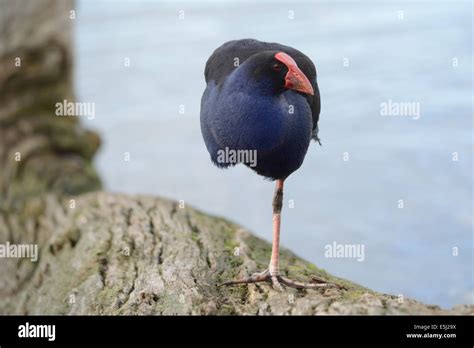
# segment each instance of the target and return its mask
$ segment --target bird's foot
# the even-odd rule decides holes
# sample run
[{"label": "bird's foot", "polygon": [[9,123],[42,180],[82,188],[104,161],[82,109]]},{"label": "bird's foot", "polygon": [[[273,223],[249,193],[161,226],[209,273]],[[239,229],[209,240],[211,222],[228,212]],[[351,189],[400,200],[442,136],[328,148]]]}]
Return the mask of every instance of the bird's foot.
[{"label": "bird's foot", "polygon": [[279,291],[283,291],[283,285],[294,288],[299,289],[307,289],[330,288],[345,288],[339,285],[331,283],[327,283],[323,280],[314,276],[312,278],[315,283],[306,283],[295,281],[285,277],[278,274],[271,275],[268,269],[264,271],[259,273],[254,273],[249,277],[228,281],[220,284],[220,286],[226,286],[242,284],[247,284],[261,282],[271,282],[274,289]]}]

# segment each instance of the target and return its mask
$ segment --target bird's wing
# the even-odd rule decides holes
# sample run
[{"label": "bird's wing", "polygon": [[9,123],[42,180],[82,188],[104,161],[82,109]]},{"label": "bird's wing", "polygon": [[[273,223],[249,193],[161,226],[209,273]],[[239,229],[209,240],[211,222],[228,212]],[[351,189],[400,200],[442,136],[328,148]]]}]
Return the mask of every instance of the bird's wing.
[{"label": "bird's wing", "polygon": [[206,63],[205,72],[206,83],[213,80],[218,85],[239,65],[253,55],[262,51],[282,51],[288,54],[292,57],[311,83],[314,90],[314,96],[309,95],[305,95],[312,110],[313,130],[313,138],[318,141],[318,125],[320,110],[320,95],[317,83],[317,75],[315,67],[311,59],[301,52],[291,47],[275,43],[262,42],[254,39],[243,39],[230,41],[225,43],[215,50]]}]

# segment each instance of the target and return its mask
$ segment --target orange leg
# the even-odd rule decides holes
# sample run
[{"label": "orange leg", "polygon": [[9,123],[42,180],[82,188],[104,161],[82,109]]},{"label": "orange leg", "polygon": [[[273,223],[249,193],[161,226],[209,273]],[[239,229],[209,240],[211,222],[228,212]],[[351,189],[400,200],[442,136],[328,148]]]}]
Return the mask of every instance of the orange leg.
[{"label": "orange leg", "polygon": [[338,285],[318,282],[319,283],[303,283],[291,280],[280,275],[279,270],[279,251],[280,237],[281,215],[283,196],[283,192],[284,180],[277,180],[276,187],[273,199],[273,229],[272,250],[269,268],[261,273],[255,273],[249,277],[225,282],[220,285],[231,285],[252,283],[261,282],[271,282],[275,290],[283,291],[283,288],[281,284],[295,288],[321,288],[336,287]]}]

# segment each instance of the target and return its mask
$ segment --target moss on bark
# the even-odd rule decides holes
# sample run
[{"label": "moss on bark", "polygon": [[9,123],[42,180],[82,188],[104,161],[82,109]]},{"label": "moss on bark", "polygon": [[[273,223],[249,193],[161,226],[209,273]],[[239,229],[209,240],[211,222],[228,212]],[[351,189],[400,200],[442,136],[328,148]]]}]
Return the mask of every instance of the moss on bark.
[{"label": "moss on bark", "polygon": [[473,306],[460,306],[448,311],[405,298],[400,304],[397,297],[375,292],[346,280],[335,277],[286,250],[282,251],[281,268],[292,278],[306,280],[314,276],[339,284],[344,287],[321,290],[288,290],[282,293],[275,291],[266,283],[228,287],[217,286],[223,281],[262,270],[267,266],[270,248],[268,243],[252,235],[241,227],[223,219],[209,216],[190,207],[180,209],[178,203],[153,197],[133,196],[96,192],[75,197],[75,208],[70,208],[70,199],[51,194],[38,198],[25,206],[21,214],[2,214],[0,220],[0,242],[35,243],[40,246],[40,258],[36,263],[20,259],[4,259],[0,263],[3,281],[0,285],[0,314],[146,314],[150,315],[171,314],[217,315],[228,314],[248,315],[287,314],[445,314],[473,313]]}]

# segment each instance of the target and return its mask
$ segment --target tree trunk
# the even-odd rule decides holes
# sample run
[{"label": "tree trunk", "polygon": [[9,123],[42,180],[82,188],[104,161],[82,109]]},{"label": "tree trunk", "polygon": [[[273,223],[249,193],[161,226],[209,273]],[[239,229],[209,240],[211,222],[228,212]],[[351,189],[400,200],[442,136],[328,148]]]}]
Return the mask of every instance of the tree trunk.
[{"label": "tree trunk", "polygon": [[77,117],[58,117],[55,113],[55,104],[65,100],[74,102],[72,78],[72,22],[70,11],[74,9],[73,1],[37,0],[24,0],[20,1],[0,0],[0,189],[1,195],[0,210],[19,208],[26,200],[45,192],[71,193],[75,194],[100,188],[100,181],[91,164],[92,158],[100,143],[98,135],[81,127]]},{"label": "tree trunk", "polygon": [[286,250],[282,251],[281,266],[294,279],[307,280],[313,275],[341,285],[339,289],[276,292],[266,283],[228,287],[217,286],[223,281],[261,271],[267,267],[271,248],[269,244],[253,236],[242,228],[223,219],[209,216],[187,206],[182,209],[176,202],[150,197],[121,195],[98,192],[70,198],[60,198],[55,195],[47,195],[26,205],[20,215],[4,215],[0,221],[0,243],[39,244],[39,259],[37,263],[26,259],[1,259],[0,264],[1,279],[0,288],[0,313],[6,314],[277,314],[434,314],[473,313],[473,306],[459,306],[450,312],[406,298],[400,303],[398,297],[377,293],[342,279],[335,278]]}]

